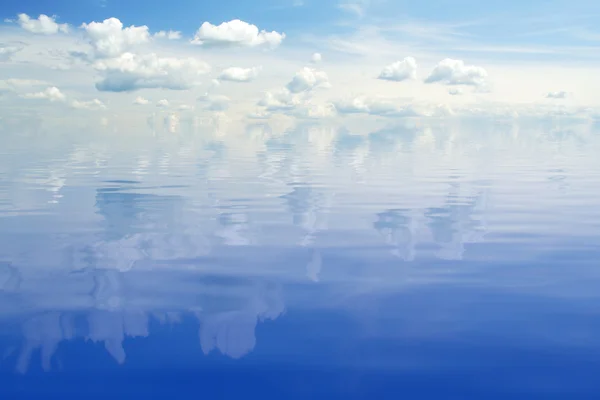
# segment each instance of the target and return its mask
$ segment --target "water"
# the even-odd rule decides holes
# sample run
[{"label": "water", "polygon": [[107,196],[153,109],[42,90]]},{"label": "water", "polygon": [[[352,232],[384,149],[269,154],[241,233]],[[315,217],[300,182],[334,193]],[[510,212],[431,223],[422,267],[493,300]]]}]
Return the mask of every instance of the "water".
[{"label": "water", "polygon": [[0,163],[0,367],[0,393],[5,398],[243,398],[525,398],[598,398],[600,394],[600,301],[598,289],[600,282],[600,128],[579,121],[387,121],[342,125],[221,124],[169,117],[164,125],[157,118],[146,123],[22,120],[17,117],[3,121]]}]

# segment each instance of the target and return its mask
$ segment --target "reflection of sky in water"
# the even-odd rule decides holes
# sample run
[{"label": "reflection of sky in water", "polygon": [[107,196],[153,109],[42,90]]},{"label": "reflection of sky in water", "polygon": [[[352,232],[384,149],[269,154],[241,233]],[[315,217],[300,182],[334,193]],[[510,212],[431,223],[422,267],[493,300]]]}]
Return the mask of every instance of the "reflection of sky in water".
[{"label": "reflection of sky in water", "polygon": [[[305,125],[281,130],[262,124],[216,132],[172,118],[125,137],[114,127],[85,136],[72,133],[77,127],[41,130],[38,120],[18,131],[2,130],[7,142],[0,163],[0,335],[3,374],[69,370],[85,362],[67,349],[76,345],[81,353],[100,345],[120,369],[174,349],[186,336],[189,354],[220,364],[225,359],[256,365],[312,366],[317,371],[343,365],[360,374],[366,371],[434,371],[452,364],[468,370],[477,366],[475,345],[496,362],[502,363],[501,349],[512,348],[526,352],[563,351],[583,351],[593,356],[600,350],[597,325],[584,323],[598,306],[600,214],[597,210],[600,139],[593,127],[502,126],[489,123],[438,126],[414,124],[360,131],[347,127]],[[462,365],[452,351],[465,352]],[[539,377],[561,377],[557,371]],[[514,390],[527,386],[519,380]]]}]

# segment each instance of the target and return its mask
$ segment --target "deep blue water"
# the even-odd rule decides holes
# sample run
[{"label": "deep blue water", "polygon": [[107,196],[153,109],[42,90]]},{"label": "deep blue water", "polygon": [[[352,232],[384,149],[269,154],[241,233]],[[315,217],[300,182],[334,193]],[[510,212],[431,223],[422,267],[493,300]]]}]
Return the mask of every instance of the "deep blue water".
[{"label": "deep blue water", "polygon": [[600,128],[582,123],[554,121],[407,123],[364,126],[301,125],[285,127],[264,125],[213,127],[169,119],[167,125],[84,125],[62,121],[7,121],[0,129],[0,399],[171,398],[364,399],[587,399],[600,399]]}]

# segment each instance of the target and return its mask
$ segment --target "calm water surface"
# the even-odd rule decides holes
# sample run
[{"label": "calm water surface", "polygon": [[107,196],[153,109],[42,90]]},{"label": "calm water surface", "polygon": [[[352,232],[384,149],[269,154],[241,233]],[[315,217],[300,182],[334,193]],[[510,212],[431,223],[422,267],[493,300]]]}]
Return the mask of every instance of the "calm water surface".
[{"label": "calm water surface", "polygon": [[0,398],[272,398],[276,399],[563,398],[600,398],[600,128],[586,123],[472,121],[437,123],[410,122],[372,126],[233,124],[223,127],[172,117],[143,124],[15,121],[3,120],[0,153]]}]

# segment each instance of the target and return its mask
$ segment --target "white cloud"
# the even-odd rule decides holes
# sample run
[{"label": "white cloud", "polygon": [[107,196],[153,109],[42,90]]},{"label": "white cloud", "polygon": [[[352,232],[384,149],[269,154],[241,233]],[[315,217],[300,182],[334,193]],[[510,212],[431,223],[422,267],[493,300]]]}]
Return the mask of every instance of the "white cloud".
[{"label": "white cloud", "polygon": [[169,107],[170,102],[166,99],[161,99],[163,100],[159,100],[156,105],[158,107],[164,108]]},{"label": "white cloud", "polygon": [[178,40],[182,38],[182,33],[179,31],[174,31],[170,30],[168,31],[160,31],[154,34],[154,37],[161,39],[176,40]]},{"label": "white cloud", "polygon": [[178,110],[183,111],[195,110],[194,109],[194,107],[186,104],[185,104],[178,106]]},{"label": "white cloud", "polygon": [[222,95],[216,95],[204,94],[197,99],[198,102],[205,104],[205,109],[213,111],[224,111],[228,109],[231,101],[229,97]]},{"label": "white cloud", "polygon": [[366,11],[370,4],[370,0],[345,0],[338,3],[338,7],[344,11],[354,14],[360,17],[363,17]]},{"label": "white cloud", "polygon": [[150,39],[149,31],[147,26],[132,26],[124,28],[122,22],[116,18],[110,18],[100,22],[92,22],[88,24],[84,23],[81,27],[85,30],[87,35],[94,50],[94,54],[95,58],[108,58],[117,57],[130,50],[135,46],[148,42]]},{"label": "white cloud", "polygon": [[60,32],[65,33],[69,33],[69,28],[68,24],[58,24],[55,19],[55,17],[52,17],[42,14],[36,19],[33,19],[26,14],[22,13],[18,15],[18,22],[21,27],[22,28],[32,33],[49,35],[56,34]]},{"label": "white cloud", "polygon": [[311,63],[316,64],[321,62],[322,60],[322,55],[319,53],[314,53],[311,57]]},{"label": "white cloud", "polygon": [[401,61],[397,61],[385,67],[377,78],[382,80],[397,81],[397,82],[409,79],[416,79],[417,73],[417,65],[416,60],[412,57],[406,57]]},{"label": "white cloud", "polygon": [[466,66],[462,60],[456,60],[447,58],[441,61],[433,70],[429,76],[425,79],[425,83],[433,83],[438,82],[450,85],[460,85],[483,86],[487,85],[487,79],[488,75],[485,69],[479,66],[467,65]]},{"label": "white cloud", "polygon": [[0,81],[0,87],[8,87],[12,88],[23,87],[30,87],[35,86],[48,85],[48,82],[40,80],[32,79],[26,79],[12,78],[6,80]]},{"label": "white cloud", "polygon": [[235,45],[240,46],[254,47],[259,46],[267,46],[273,48],[281,44],[285,37],[285,33],[279,33],[274,31],[270,32],[264,30],[259,31],[258,27],[238,19],[224,22],[217,26],[205,21],[198,30],[193,38],[192,43],[200,45],[227,46],[231,46]]},{"label": "white cloud", "polygon": [[76,100],[72,101],[71,106],[76,109],[95,110],[99,110],[106,109],[106,105],[101,101],[98,99],[94,99],[90,101],[80,101]]},{"label": "white cloud", "polygon": [[355,98],[338,101],[334,103],[337,112],[341,114],[365,114],[390,117],[413,117],[426,115],[427,113],[417,109],[413,104],[405,105],[401,105],[391,100],[372,98],[364,96],[360,96]]},{"label": "white cloud", "polygon": [[335,116],[337,114],[335,106],[332,104],[307,104],[296,109],[293,114],[298,117],[302,118],[315,119],[321,119]]},{"label": "white cloud", "polygon": [[298,93],[312,90],[318,87],[328,88],[331,86],[327,75],[324,71],[318,71],[312,68],[304,67],[302,70],[298,71],[286,87],[291,93]]},{"label": "white cloud", "polygon": [[137,105],[145,105],[149,104],[149,100],[146,99],[142,97],[138,96],[134,101],[134,104]]},{"label": "white cloud", "polygon": [[66,100],[66,96],[56,87],[50,87],[41,92],[29,93],[25,94],[21,97],[29,99],[43,99],[48,100],[52,102],[56,102],[60,101],[61,102]]},{"label": "white cloud", "polygon": [[223,81],[244,82],[249,82],[255,79],[258,75],[262,68],[261,67],[245,68],[234,67],[230,67],[222,71],[218,78],[218,79]]},{"label": "white cloud", "polygon": [[568,95],[567,92],[563,91],[558,91],[554,92],[549,92],[546,94],[546,98],[555,99],[563,99],[567,98]]},{"label": "white cloud", "polygon": [[0,62],[2,62],[9,61],[13,55],[17,53],[23,49],[22,47],[14,46],[10,46],[0,45]]},{"label": "white cloud", "polygon": [[102,80],[96,84],[96,88],[101,91],[110,91],[117,92],[132,91],[144,88],[161,88],[175,90],[186,90],[198,84],[200,77],[210,71],[210,66],[204,62],[191,58],[161,58],[153,53],[141,56],[131,53],[125,53],[119,57],[96,62],[95,67],[105,75]]},{"label": "white cloud", "polygon": [[458,88],[450,88],[448,92],[449,94],[453,96],[462,95],[464,93],[462,89]]},{"label": "white cloud", "polygon": [[258,103],[259,106],[265,107],[267,111],[277,111],[290,110],[296,107],[302,103],[300,97],[291,93],[288,89],[284,88],[274,92],[269,91],[265,92],[262,98]]}]

